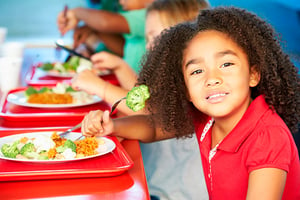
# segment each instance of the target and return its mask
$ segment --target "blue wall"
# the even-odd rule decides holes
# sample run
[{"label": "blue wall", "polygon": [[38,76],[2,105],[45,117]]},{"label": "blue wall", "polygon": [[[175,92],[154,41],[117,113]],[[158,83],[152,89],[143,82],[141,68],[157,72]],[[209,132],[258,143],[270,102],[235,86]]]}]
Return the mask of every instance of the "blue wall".
[{"label": "blue wall", "polygon": [[234,6],[246,9],[257,14],[259,16],[264,19],[271,24],[274,28],[281,36],[282,46],[285,52],[289,54],[292,60],[300,70],[300,0],[247,0],[249,1],[241,0],[209,0],[211,7],[220,6]]}]

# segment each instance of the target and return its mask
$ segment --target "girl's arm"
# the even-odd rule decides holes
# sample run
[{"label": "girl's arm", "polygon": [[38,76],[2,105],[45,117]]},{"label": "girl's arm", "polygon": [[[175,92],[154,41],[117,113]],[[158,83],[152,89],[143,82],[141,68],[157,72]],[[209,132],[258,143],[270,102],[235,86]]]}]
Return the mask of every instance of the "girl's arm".
[{"label": "girl's arm", "polygon": [[283,170],[275,168],[261,168],[263,169],[258,169],[251,172],[249,176],[249,181],[247,195],[247,200],[280,200],[282,196],[284,190],[286,179],[287,173]]},{"label": "girl's arm", "polygon": [[175,135],[171,133],[165,133],[160,129],[159,124],[154,118],[149,115],[134,115],[121,118],[111,119],[108,111],[103,112],[99,110],[97,111],[92,111],[88,114],[87,114],[82,122],[82,131],[83,135],[87,136],[91,136],[95,135],[99,136],[103,136],[111,134],[115,136],[121,137],[127,139],[131,139],[138,140],[145,143],[152,142],[175,137]]},{"label": "girl's arm", "polygon": [[117,13],[102,10],[83,8],[79,7],[68,11],[73,11],[75,16],[78,20],[79,21],[84,21],[87,26],[91,27],[91,28],[101,32],[112,33],[130,33],[130,28],[128,24],[126,19],[121,15]]},{"label": "girl's arm", "polygon": [[137,81],[137,75],[133,70],[122,58],[118,56],[108,52],[102,51],[91,56],[91,60],[93,63],[93,67],[101,70],[106,69],[112,70],[116,76],[122,88],[124,88],[130,91]]},{"label": "girl's arm", "polygon": [[73,29],[77,26],[80,21],[82,21],[88,26],[96,30],[101,32],[112,33],[130,33],[130,28],[128,23],[126,19],[121,15],[117,13],[101,10],[92,9],[77,7],[79,8],[69,9],[65,17],[62,11],[58,14],[57,21],[59,31],[63,34]]},{"label": "girl's arm", "polygon": [[[100,77],[90,70],[85,70],[75,75],[72,80],[72,86],[73,88],[83,90],[89,93],[89,94],[93,94],[99,96],[103,100],[111,105],[118,100],[126,96],[129,90],[127,90],[119,86],[114,85],[100,78]],[[145,112],[143,110],[136,112],[133,111],[126,106],[126,101],[124,100],[119,104],[117,109],[123,113],[127,115],[131,115],[141,113]]]}]

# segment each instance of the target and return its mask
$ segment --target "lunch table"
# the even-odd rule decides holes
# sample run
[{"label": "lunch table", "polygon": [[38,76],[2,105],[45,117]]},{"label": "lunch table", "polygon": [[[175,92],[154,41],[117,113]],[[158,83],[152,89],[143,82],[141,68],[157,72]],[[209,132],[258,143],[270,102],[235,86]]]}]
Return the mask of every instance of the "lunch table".
[{"label": "lunch table", "polygon": [[[49,199],[53,198],[66,199],[134,199],[142,200],[145,199],[150,199],[139,142],[135,140],[124,140],[120,142],[114,138],[117,145],[116,149],[110,154],[102,157],[89,159],[81,161],[74,161],[74,169],[71,164],[66,164],[71,170],[71,174],[65,174],[54,166],[47,166],[47,172],[43,174],[43,166],[48,164],[23,163],[19,163],[15,161],[0,160],[0,195],[1,199]],[[6,136],[30,132],[45,131],[63,131],[78,123],[81,119],[82,115],[78,114],[84,110],[77,110],[76,117],[71,120],[65,120],[68,116],[61,116],[60,113],[49,113],[49,116],[53,116],[50,121],[43,119],[43,115],[39,116],[39,111],[20,113],[24,110],[12,109],[9,104],[6,112],[0,114],[0,138]],[[25,50],[20,85],[22,87],[27,85],[29,80],[34,84],[38,84],[37,79],[33,81],[32,71],[32,67],[34,63],[47,61],[53,59],[53,48],[27,48]],[[119,157],[123,159],[116,171],[97,171],[99,165],[101,169],[101,159],[106,163],[114,159],[118,161]],[[30,172],[30,175],[26,175],[25,169],[30,171],[30,167],[39,170]],[[11,169],[6,169],[11,166],[19,169],[20,175]],[[95,165],[95,171],[89,170],[89,166]],[[108,81],[114,81],[113,77],[108,77]],[[65,167],[64,163],[56,165]],[[75,172],[78,167],[82,171]],[[2,96],[2,104],[4,101],[5,96]],[[55,115],[57,115],[57,120],[55,123]],[[21,170],[24,165],[24,171]],[[36,117],[31,118],[31,115]],[[91,160],[94,159],[94,164]],[[66,113],[62,112],[62,115]]]}]

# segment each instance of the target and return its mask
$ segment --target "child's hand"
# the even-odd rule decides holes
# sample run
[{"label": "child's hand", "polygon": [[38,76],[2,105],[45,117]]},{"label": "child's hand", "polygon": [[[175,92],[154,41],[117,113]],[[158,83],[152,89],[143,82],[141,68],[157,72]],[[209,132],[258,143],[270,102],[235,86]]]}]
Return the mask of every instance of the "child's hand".
[{"label": "child's hand", "polygon": [[75,15],[75,12],[72,10],[68,10],[65,17],[64,12],[61,12],[58,14],[57,21],[58,28],[61,34],[63,35],[69,31],[70,30],[74,29],[77,25],[79,21],[78,20]]},{"label": "child's hand", "polygon": [[102,89],[106,83],[105,81],[100,78],[99,77],[99,76],[92,71],[87,69],[77,74],[73,77],[71,81],[72,85],[73,88],[77,90],[83,90],[88,93],[91,94],[98,94],[97,92],[105,90],[103,89]]},{"label": "child's hand", "polygon": [[104,136],[109,134],[113,132],[113,122],[111,118],[110,119],[110,115],[109,111],[105,111],[103,112],[100,110],[96,110],[98,111],[92,111],[87,114],[84,118],[82,122],[82,124],[81,131],[84,136]]},{"label": "child's hand", "polygon": [[85,25],[85,26],[76,27],[74,30],[73,39],[73,48],[75,49],[80,46],[78,45],[85,44],[88,38],[91,34],[94,34],[94,31],[89,27]]},{"label": "child's hand", "polygon": [[126,64],[124,60],[120,57],[108,52],[103,51],[92,55],[91,58],[92,64],[93,62],[93,67],[101,70],[106,69],[115,70],[121,66],[121,65],[125,63]]}]

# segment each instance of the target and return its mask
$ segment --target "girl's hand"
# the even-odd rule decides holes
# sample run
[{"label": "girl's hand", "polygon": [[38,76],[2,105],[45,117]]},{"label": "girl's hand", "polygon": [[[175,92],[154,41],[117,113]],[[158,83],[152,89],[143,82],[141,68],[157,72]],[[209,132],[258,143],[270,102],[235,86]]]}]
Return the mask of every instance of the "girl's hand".
[{"label": "girl's hand", "polygon": [[111,70],[115,70],[121,66],[121,65],[125,63],[126,65],[126,62],[120,57],[108,52],[103,51],[92,55],[91,58],[92,64],[93,62],[93,67],[102,70],[107,69]]},{"label": "girl's hand", "polygon": [[76,27],[74,31],[73,38],[73,48],[76,49],[80,45],[86,43],[86,41],[90,35],[95,34],[93,30],[90,27],[86,26],[82,26],[80,27]]},{"label": "girl's hand", "polygon": [[77,74],[73,77],[73,78],[71,82],[73,88],[77,90],[79,89],[84,91],[90,94],[96,94],[103,90],[104,86],[105,86],[106,82],[100,78],[99,77],[99,76],[92,71],[87,69]]},{"label": "girl's hand", "polygon": [[61,12],[58,14],[57,21],[58,28],[61,34],[63,35],[69,31],[75,28],[77,25],[79,21],[76,17],[74,10],[68,10],[66,14],[66,16],[64,16],[64,12]]},{"label": "girl's hand", "polygon": [[81,131],[84,136],[105,136],[110,134],[113,132],[114,128],[113,122],[111,118],[110,119],[110,115],[109,111],[104,111],[99,110],[95,111],[92,111],[87,114],[84,118],[82,122],[82,124]]}]

